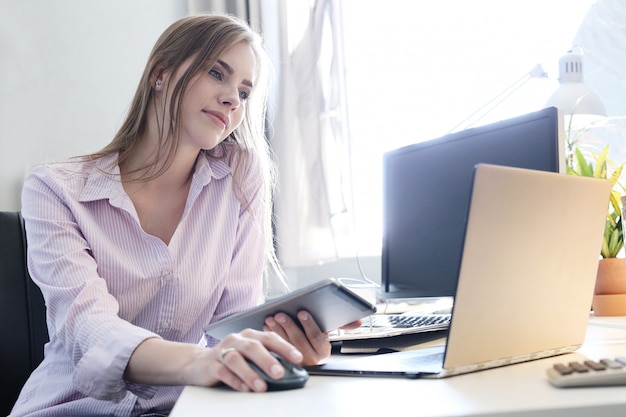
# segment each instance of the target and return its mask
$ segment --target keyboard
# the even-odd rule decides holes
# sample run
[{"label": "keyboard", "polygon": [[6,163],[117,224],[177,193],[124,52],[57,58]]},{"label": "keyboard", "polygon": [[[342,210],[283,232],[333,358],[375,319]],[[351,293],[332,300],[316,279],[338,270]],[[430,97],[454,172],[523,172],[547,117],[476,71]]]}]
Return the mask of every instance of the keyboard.
[{"label": "keyboard", "polygon": [[451,315],[447,314],[376,314],[363,319],[363,324],[359,328],[351,330],[339,330],[330,334],[330,341],[336,341],[366,339],[387,337],[428,332],[447,329],[450,323]]}]

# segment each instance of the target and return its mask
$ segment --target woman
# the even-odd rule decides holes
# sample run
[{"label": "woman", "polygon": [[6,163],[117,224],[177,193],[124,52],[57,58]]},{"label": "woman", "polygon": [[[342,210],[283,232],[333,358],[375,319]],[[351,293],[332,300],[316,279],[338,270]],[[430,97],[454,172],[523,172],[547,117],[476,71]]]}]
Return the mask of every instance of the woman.
[{"label": "woman", "polygon": [[168,414],[184,385],[213,386],[222,383],[240,391],[266,391],[266,385],[245,361],[247,357],[277,379],[285,372],[270,350],[296,363],[313,364],[330,354],[329,340],[305,311],[298,315],[304,330],[283,313],[267,319],[267,332],[247,330],[218,341],[203,337],[203,325],[256,305],[262,296],[264,266],[275,263],[271,240],[271,170],[263,130],[266,83],[265,61],[258,37],[240,22],[227,16],[197,16],[181,19],[164,32],[153,49],[124,124],[109,145],[95,154],[36,168],[24,183],[22,206],[29,245],[29,271],[46,298],[50,339],[45,349],[45,359],[25,384],[11,416],[138,415]]}]

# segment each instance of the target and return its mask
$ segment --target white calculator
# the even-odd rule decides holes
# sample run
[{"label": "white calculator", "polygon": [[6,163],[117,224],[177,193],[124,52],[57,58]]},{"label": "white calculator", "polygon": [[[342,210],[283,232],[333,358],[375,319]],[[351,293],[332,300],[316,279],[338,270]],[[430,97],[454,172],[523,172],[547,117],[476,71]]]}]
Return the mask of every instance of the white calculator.
[{"label": "white calculator", "polygon": [[551,385],[561,388],[576,387],[609,386],[626,385],[626,357],[617,357],[613,358],[608,358],[595,361],[588,359],[563,363],[558,363],[547,370],[548,379]]}]

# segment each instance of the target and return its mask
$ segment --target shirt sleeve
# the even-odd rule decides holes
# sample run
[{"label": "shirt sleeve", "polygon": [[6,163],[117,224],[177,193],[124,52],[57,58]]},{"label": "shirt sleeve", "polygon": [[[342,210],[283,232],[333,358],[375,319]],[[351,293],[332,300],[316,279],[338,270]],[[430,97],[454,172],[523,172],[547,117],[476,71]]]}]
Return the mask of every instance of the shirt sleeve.
[{"label": "shirt sleeve", "polygon": [[[26,226],[28,246],[28,267],[32,278],[39,286],[46,301],[48,325],[52,341],[61,344],[65,353],[74,362],[75,370],[73,380],[76,389],[84,395],[104,400],[121,400],[127,394],[128,386],[123,376],[127,363],[135,348],[143,341],[158,335],[118,317],[119,304],[107,289],[107,283],[98,273],[97,263],[90,252],[90,243],[84,238],[78,220],[81,214],[77,190],[67,184],[81,180],[60,178],[47,167],[38,167],[25,181],[22,196],[22,212]],[[130,391],[136,391],[138,395],[148,397],[154,394],[156,388],[133,386]]]}]

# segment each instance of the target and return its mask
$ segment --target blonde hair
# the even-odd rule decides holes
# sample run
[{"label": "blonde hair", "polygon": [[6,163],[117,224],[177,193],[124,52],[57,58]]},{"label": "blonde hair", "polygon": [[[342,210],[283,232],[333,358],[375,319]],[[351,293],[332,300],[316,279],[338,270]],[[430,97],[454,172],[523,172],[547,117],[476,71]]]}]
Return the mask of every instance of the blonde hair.
[{"label": "blonde hair", "polygon": [[[142,135],[147,130],[149,107],[157,104],[153,87],[156,78],[163,72],[174,73],[188,59],[190,64],[173,87],[169,108],[163,110],[161,119],[156,121],[160,128],[157,152],[150,167],[139,167],[136,172],[152,172],[140,180],[147,181],[160,175],[170,166],[177,151],[181,128],[181,101],[189,86],[189,82],[196,74],[210,70],[224,52],[232,46],[243,41],[250,45],[257,62],[254,90],[247,101],[243,121],[225,140],[213,149],[204,151],[210,158],[227,158],[233,148],[241,154],[233,168],[234,190],[242,205],[247,208],[249,204],[241,192],[242,176],[249,168],[251,159],[250,152],[258,155],[263,168],[265,189],[265,219],[257,219],[268,238],[268,248],[265,278],[265,291],[269,289],[269,279],[278,277],[282,292],[288,289],[275,253],[273,239],[273,214],[272,205],[276,183],[276,174],[271,152],[265,136],[265,118],[271,68],[259,34],[251,30],[247,24],[232,16],[212,14],[184,17],[167,28],[155,43],[124,122],[110,143],[99,151],[88,156],[95,158],[117,153],[120,166],[134,152]],[[164,126],[165,120],[169,120],[169,126]]]}]

